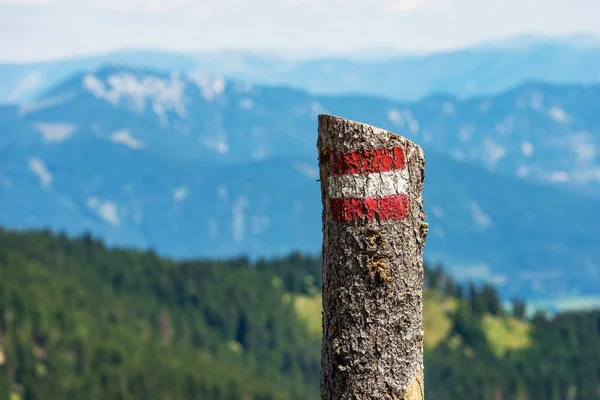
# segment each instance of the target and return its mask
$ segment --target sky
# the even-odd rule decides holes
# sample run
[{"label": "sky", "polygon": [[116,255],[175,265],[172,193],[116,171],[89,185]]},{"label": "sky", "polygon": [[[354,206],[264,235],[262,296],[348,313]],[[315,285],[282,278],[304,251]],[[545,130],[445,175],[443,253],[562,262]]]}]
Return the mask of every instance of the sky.
[{"label": "sky", "polygon": [[532,34],[556,36],[575,34],[600,34],[600,0],[261,0],[0,0],[0,62],[17,62],[50,59],[105,52],[119,49],[148,48],[181,51],[193,51],[222,48],[273,50],[285,53],[316,52],[328,54],[350,53],[371,49],[395,49],[414,52],[429,52],[459,48],[484,41],[522,34]]}]

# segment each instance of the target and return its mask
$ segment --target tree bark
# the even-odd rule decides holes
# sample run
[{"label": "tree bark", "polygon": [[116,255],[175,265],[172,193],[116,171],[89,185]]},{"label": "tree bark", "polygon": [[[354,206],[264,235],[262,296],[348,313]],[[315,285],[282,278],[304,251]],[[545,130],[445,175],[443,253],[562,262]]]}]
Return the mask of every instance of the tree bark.
[{"label": "tree bark", "polygon": [[422,254],[427,232],[422,194],[424,179],[424,153],[419,146],[402,137],[375,127],[329,115],[319,115],[318,120],[318,148],[323,211],[322,215],[323,231],[323,298],[321,382],[321,399],[375,399],[424,400],[422,308],[423,264]]}]

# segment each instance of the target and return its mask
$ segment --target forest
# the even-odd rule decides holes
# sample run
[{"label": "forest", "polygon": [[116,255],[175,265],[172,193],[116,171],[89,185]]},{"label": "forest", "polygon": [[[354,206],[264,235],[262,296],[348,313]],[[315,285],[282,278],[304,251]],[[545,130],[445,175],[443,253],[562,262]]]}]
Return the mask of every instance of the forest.
[{"label": "forest", "polygon": [[[76,237],[45,231],[0,231],[0,400],[127,399],[182,399],[299,400],[319,398],[321,265],[319,256],[293,253],[285,257],[253,261],[243,257],[221,260],[173,260],[160,257],[156,252],[109,247],[89,234]],[[442,266],[425,265],[424,301],[425,333],[425,387],[427,400],[472,399],[504,400],[508,399],[587,400],[600,398],[600,311],[570,312],[549,316],[541,311],[529,317],[526,304],[516,298],[509,310],[505,307],[493,285],[458,284],[445,273]]]}]

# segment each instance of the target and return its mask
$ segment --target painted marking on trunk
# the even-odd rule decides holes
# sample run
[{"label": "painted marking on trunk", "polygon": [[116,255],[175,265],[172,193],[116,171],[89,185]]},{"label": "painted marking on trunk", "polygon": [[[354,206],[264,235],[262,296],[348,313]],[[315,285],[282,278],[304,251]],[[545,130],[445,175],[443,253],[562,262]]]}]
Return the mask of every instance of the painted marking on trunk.
[{"label": "painted marking on trunk", "polygon": [[358,219],[377,220],[403,220],[407,218],[408,200],[407,196],[403,194],[398,194],[379,198],[331,198],[330,202],[333,220],[339,222],[352,222]]},{"label": "painted marking on trunk", "polygon": [[404,193],[407,193],[409,175],[407,169],[402,170],[394,170],[385,172],[362,175],[356,174],[348,175],[330,176],[328,179],[328,192],[330,198],[366,198],[371,197],[376,198]]},{"label": "painted marking on trunk", "polygon": [[333,219],[338,222],[352,222],[359,219],[376,220],[402,220],[407,218],[408,202],[407,195],[409,176],[402,147],[355,151],[346,153],[331,151],[330,156],[323,161],[333,163],[333,175],[328,178],[328,195]]},{"label": "painted marking on trunk", "polygon": [[333,152],[334,175],[360,174],[368,174],[396,170],[400,170],[405,168],[405,159],[402,147],[387,148],[369,149],[345,153],[341,152]]}]

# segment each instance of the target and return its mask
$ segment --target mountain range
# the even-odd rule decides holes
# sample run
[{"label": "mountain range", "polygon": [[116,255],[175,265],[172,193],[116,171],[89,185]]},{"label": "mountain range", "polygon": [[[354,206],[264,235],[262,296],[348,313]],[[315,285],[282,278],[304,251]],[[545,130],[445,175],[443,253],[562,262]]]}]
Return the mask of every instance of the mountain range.
[{"label": "mountain range", "polygon": [[151,50],[124,50],[103,54],[27,63],[0,63],[0,102],[12,103],[32,100],[73,74],[84,70],[89,72],[108,64],[208,74],[216,74],[256,84],[282,85],[303,89],[316,94],[367,94],[399,100],[416,100],[435,92],[452,93],[461,96],[489,95],[512,88],[526,81],[539,80],[554,83],[592,83],[600,81],[600,41],[597,37],[581,36],[549,38],[526,35],[476,45],[468,48],[429,54],[418,54],[387,50],[373,50],[335,56],[318,54],[287,56],[266,52],[235,50],[182,53]]},{"label": "mountain range", "polygon": [[600,283],[600,168],[596,150],[600,144],[598,108],[600,85],[559,85],[528,83],[497,95],[463,99],[452,95],[436,95],[408,103],[367,96],[319,96],[286,87],[263,86],[196,73],[188,74],[109,65],[90,72],[75,73],[33,101],[0,108],[0,225],[20,229],[46,227],[76,234],[88,229],[112,245],[150,247],[172,257],[220,257],[243,253],[255,257],[283,254],[293,250],[319,252],[321,243],[319,182],[316,161],[316,116],[326,112],[390,129],[422,144],[427,156],[425,202],[430,227],[425,258],[444,262],[456,278],[494,281],[505,299],[518,295],[532,301],[562,301],[575,298],[597,299]]}]

